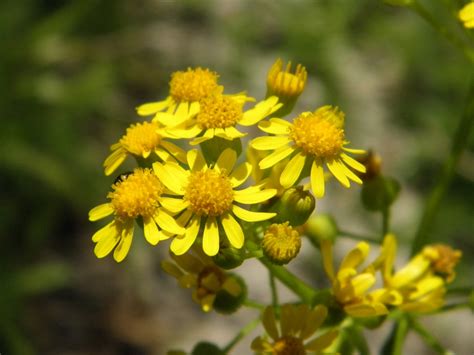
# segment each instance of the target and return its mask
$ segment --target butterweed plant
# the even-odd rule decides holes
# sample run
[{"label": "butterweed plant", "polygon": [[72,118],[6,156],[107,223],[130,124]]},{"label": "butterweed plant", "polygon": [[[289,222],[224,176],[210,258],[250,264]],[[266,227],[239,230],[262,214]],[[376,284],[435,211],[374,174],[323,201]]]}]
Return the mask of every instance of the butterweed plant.
[{"label": "butterweed plant", "polygon": [[[410,329],[416,332],[440,354],[448,351],[417,321],[420,315],[432,315],[452,309],[449,285],[455,278],[455,268],[463,253],[448,245],[431,243],[428,229],[439,202],[439,193],[446,190],[461,152],[467,141],[466,127],[472,122],[474,101],[472,91],[453,144],[452,152],[424,212],[420,226],[412,245],[412,256],[400,267],[394,267],[397,256],[397,237],[391,232],[390,209],[399,194],[400,185],[394,178],[383,175],[380,156],[350,141],[351,132],[345,130],[345,112],[334,104],[308,108],[306,112],[292,112],[298,97],[303,95],[308,73],[300,63],[294,68],[278,59],[268,72],[266,97],[259,101],[243,92],[228,94],[219,82],[219,75],[209,69],[191,68],[171,74],[168,96],[161,101],[140,105],[136,110],[145,121],[132,124],[111,150],[103,165],[106,175],[119,174],[107,196],[108,201],[92,209],[88,215],[92,222],[108,217],[112,220],[93,235],[96,256],[101,259],[112,253],[115,260],[120,263],[127,257],[135,235],[142,235],[150,245],[169,248],[170,258],[161,262],[163,271],[177,279],[179,285],[191,290],[191,296],[204,312],[234,313],[244,306],[260,310],[262,315],[250,323],[224,348],[208,342],[198,342],[191,354],[226,354],[241,339],[261,323],[265,331],[251,342],[251,350],[258,354],[288,355],[350,353],[355,349],[363,355],[370,351],[362,329],[373,329],[389,321],[395,324],[381,351],[385,354],[401,354],[404,338]],[[382,227],[377,240],[342,231],[335,221],[337,217],[314,213],[316,202],[327,195],[325,186],[335,180],[345,188],[361,184],[361,203],[367,210],[381,214]],[[308,285],[284,267],[298,256],[304,237],[319,256],[320,266],[327,276],[329,288],[319,289]],[[231,271],[253,257],[268,268],[272,298],[261,302],[248,299],[246,281]],[[335,262],[334,251],[339,235],[354,237],[353,246],[339,264]],[[279,304],[275,282],[276,278],[297,296],[292,304]],[[467,29],[472,27],[472,2],[459,12],[459,18]],[[428,13],[416,1],[390,1],[394,5],[406,6],[426,17]],[[132,172],[117,174],[126,157],[134,157],[138,165]],[[257,136],[249,137],[247,127],[253,126]],[[463,52],[472,60],[469,47],[463,47]],[[168,354],[186,354],[180,350]],[[136,233],[138,226],[144,233]]]}]

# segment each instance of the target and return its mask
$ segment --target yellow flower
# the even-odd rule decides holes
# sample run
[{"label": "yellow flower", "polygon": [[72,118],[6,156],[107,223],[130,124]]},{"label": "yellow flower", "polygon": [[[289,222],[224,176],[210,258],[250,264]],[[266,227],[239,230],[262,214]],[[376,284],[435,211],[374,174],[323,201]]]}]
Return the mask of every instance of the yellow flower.
[{"label": "yellow flower", "polygon": [[259,150],[274,150],[271,154],[260,161],[259,165],[261,169],[269,168],[285,158],[292,156],[289,162],[284,169],[280,177],[280,183],[286,188],[293,186],[298,180],[305,165],[309,162],[311,166],[311,187],[316,197],[324,197],[324,174],[323,165],[326,164],[332,174],[345,187],[350,187],[349,179],[361,185],[362,180],[348,168],[348,166],[360,172],[365,172],[365,166],[345,153],[363,154],[363,150],[350,149],[345,147],[349,142],[345,141],[344,126],[344,114],[337,108],[329,106],[324,106],[312,113],[307,111],[294,119],[292,123],[276,118],[260,123],[258,128],[275,136],[258,137],[251,142],[253,148]]},{"label": "yellow flower", "polygon": [[165,100],[161,101],[143,104],[137,108],[138,115],[147,116],[166,110],[169,114],[173,114],[179,122],[183,122],[184,120],[198,112],[199,108],[199,101],[217,91],[222,91],[222,86],[218,86],[218,74],[207,69],[203,69],[198,67],[194,69],[190,68],[185,71],[179,71],[172,73],[169,85],[170,86],[169,95]]},{"label": "yellow flower", "polygon": [[185,230],[163,209],[174,203],[173,199],[162,195],[167,191],[163,185],[151,169],[136,168],[134,172],[122,178],[112,186],[113,191],[108,194],[109,203],[102,204],[92,209],[89,213],[89,221],[97,221],[114,213],[114,220],[98,231],[91,237],[96,244],[94,251],[98,258],[103,258],[115,248],[114,259],[118,262],[122,261],[128,253],[132,242],[134,230],[134,222],[138,217],[143,220],[145,238],[150,244],[155,245],[161,240],[169,238],[160,229],[175,234],[184,234]]},{"label": "yellow flower", "polygon": [[338,334],[338,330],[330,330],[315,338],[309,340],[323,323],[327,316],[327,308],[321,304],[311,310],[307,304],[297,305],[286,304],[281,307],[281,315],[279,323],[276,319],[275,313],[272,307],[267,307],[264,312],[262,318],[262,322],[265,329],[271,340],[266,337],[258,337],[254,339],[251,345],[252,350],[257,354],[264,355],[292,355],[321,354],[323,350],[330,346]]},{"label": "yellow flower", "polygon": [[288,162],[288,159],[283,160],[271,167],[271,169],[264,170],[259,168],[259,162],[268,155],[266,152],[257,150],[248,145],[246,155],[247,161],[252,165],[252,171],[251,175],[256,184],[263,186],[266,188],[273,188],[277,190],[276,196],[281,196],[286,189],[280,184],[280,177],[281,173]]},{"label": "yellow flower", "polygon": [[474,28],[474,2],[469,2],[471,3],[466,4],[459,12],[458,16],[461,21],[462,22],[463,22],[464,27],[469,28],[469,29]]},{"label": "yellow flower", "polygon": [[388,310],[384,304],[399,304],[399,295],[388,290],[382,289],[368,292],[371,287],[375,284],[376,280],[374,267],[370,265],[359,273],[358,268],[366,259],[370,249],[369,245],[365,242],[361,242],[344,257],[337,272],[334,269],[332,243],[330,240],[321,240],[321,250],[324,268],[332,284],[332,291],[336,300],[343,308],[345,312],[354,317],[367,317],[387,314]]},{"label": "yellow flower", "polygon": [[296,257],[300,250],[301,246],[301,238],[297,230],[290,226],[288,222],[280,224],[273,224],[268,227],[264,234],[262,242],[262,249],[266,256],[273,262],[279,264],[286,264]]},{"label": "yellow flower", "polygon": [[444,303],[445,286],[447,281],[451,281],[454,276],[454,267],[461,256],[460,252],[454,250],[444,245],[441,249],[439,245],[427,246],[419,253],[412,258],[404,267],[393,273],[393,265],[395,260],[397,248],[396,237],[390,234],[385,237],[382,247],[382,252],[385,256],[382,266],[382,271],[384,278],[384,283],[386,288],[398,291],[403,296],[403,301],[399,308],[406,311],[413,312],[429,312],[441,307]]},{"label": "yellow flower", "polygon": [[193,146],[216,137],[220,137],[229,140],[240,138],[247,134],[237,130],[236,125],[249,126],[254,125],[277,110],[281,107],[277,97],[273,96],[255,105],[255,107],[244,112],[243,109],[244,102],[252,99],[240,94],[232,96],[224,95],[217,93],[200,100],[199,105],[199,109],[195,116],[188,121],[178,125],[175,124],[179,121],[174,117],[159,115],[155,118],[165,125],[170,126],[167,130],[170,137],[181,138],[192,138],[197,137],[190,142]]},{"label": "yellow flower", "polygon": [[297,65],[294,73],[291,73],[291,62],[288,62],[284,71],[283,68],[283,61],[278,58],[272,66],[267,76],[267,96],[274,95],[280,98],[280,100],[285,102],[296,99],[304,90],[307,79],[307,72],[304,66],[300,64]]},{"label": "yellow flower", "polygon": [[224,291],[232,296],[237,297],[244,292],[239,282],[230,274],[215,265],[210,257],[206,255],[196,248],[191,252],[178,256],[171,253],[174,262],[166,260],[161,263],[163,270],[177,279],[181,287],[193,289],[192,297],[195,302],[201,305],[203,311],[208,312],[212,310],[214,302],[218,293]]},{"label": "yellow flower", "polygon": [[144,121],[145,122],[134,124],[127,128],[126,133],[119,141],[110,147],[112,152],[104,161],[105,175],[110,175],[120,166],[129,155],[139,157],[148,158],[153,151],[154,153],[164,161],[172,157],[176,158],[180,161],[185,162],[186,153],[180,148],[174,144],[163,140],[163,132],[159,127],[157,123]]},{"label": "yellow flower", "polygon": [[197,150],[192,150],[187,153],[187,158],[189,169],[185,170],[179,164],[171,162],[162,163],[156,162],[153,166],[156,173],[160,178],[165,186],[175,194],[182,197],[171,210],[174,213],[181,213],[177,220],[187,229],[184,236],[174,238],[170,247],[172,252],[178,255],[184,254],[192,246],[198,235],[201,225],[203,226],[202,246],[205,253],[211,257],[218,253],[220,245],[219,230],[222,227],[231,245],[238,249],[242,247],[244,242],[244,234],[240,225],[234,217],[250,222],[262,221],[272,218],[276,213],[254,212],[244,209],[235,203],[254,204],[266,201],[276,194],[276,190],[272,189],[261,190],[260,186],[253,186],[240,190],[235,190],[246,181],[251,172],[251,165],[247,162],[234,169],[237,158],[237,153],[229,148],[222,152],[214,166],[207,165],[201,152]]}]

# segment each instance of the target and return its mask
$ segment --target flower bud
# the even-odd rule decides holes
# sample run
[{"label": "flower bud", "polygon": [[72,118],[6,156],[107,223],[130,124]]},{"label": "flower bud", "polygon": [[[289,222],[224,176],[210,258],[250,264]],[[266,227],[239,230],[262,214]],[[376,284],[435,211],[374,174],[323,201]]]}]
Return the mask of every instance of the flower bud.
[{"label": "flower bud", "polygon": [[236,249],[232,247],[228,247],[224,248],[220,248],[218,254],[212,257],[215,264],[220,267],[227,270],[233,269],[241,265],[245,259],[242,255],[242,249]]},{"label": "flower bud", "polygon": [[235,274],[229,274],[221,289],[217,293],[214,302],[213,306],[216,311],[223,314],[228,314],[233,313],[241,307],[247,296],[247,288],[243,279]]},{"label": "flower bud", "polygon": [[208,342],[199,342],[194,348],[192,351],[191,355],[225,355],[225,353],[216,345],[212,343]]},{"label": "flower bud", "polygon": [[304,191],[302,186],[298,186],[286,190],[278,201],[274,205],[271,210],[277,213],[273,220],[278,223],[288,222],[293,226],[298,226],[304,224],[315,209],[315,197],[308,191]]},{"label": "flower bud", "polygon": [[296,257],[300,250],[301,246],[301,238],[298,232],[290,226],[288,222],[281,224],[272,224],[266,231],[262,241],[262,248],[265,255],[272,262],[279,265],[286,264]]},{"label": "flower bud", "polygon": [[356,172],[357,175],[365,182],[369,181],[381,175],[382,160],[380,156],[371,150],[370,150],[356,160],[365,165],[366,171],[365,173]]},{"label": "flower bud", "polygon": [[361,195],[361,199],[364,206],[367,210],[372,211],[382,211],[389,207],[396,199],[399,193],[400,188],[400,184],[394,179],[390,177],[379,176],[374,179],[367,182],[362,186]]},{"label": "flower bud", "polygon": [[312,218],[307,221],[303,228],[305,233],[308,237],[311,242],[314,246],[319,247],[320,240],[328,240],[333,241],[337,238],[338,230],[336,223],[333,218],[329,215],[325,214],[318,214]]}]

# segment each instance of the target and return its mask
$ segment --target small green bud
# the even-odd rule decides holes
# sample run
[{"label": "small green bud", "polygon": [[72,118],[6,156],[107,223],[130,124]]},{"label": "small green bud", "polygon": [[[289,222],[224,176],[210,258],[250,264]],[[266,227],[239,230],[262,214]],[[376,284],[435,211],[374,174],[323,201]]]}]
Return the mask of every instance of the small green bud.
[{"label": "small green bud", "polygon": [[365,182],[362,187],[361,194],[361,199],[365,208],[370,211],[382,211],[389,207],[397,198],[400,190],[400,184],[394,179],[390,177],[378,176],[372,180]]},{"label": "small green bud", "polygon": [[305,223],[313,212],[315,208],[315,197],[308,191],[304,191],[302,186],[298,186],[286,190],[278,201],[274,205],[270,210],[277,213],[272,222],[279,223],[289,222],[291,225],[296,227]]},{"label": "small green bud", "polygon": [[191,355],[225,355],[225,353],[216,345],[212,343],[208,342],[201,342],[197,344],[196,345],[192,351]]},{"label": "small green bud", "polygon": [[335,221],[330,215],[326,214],[319,214],[308,220],[304,227],[304,231],[314,246],[319,247],[319,242],[322,240],[329,240],[334,241],[338,234],[338,229]]},{"label": "small green bud", "polygon": [[227,270],[233,269],[241,265],[245,259],[242,255],[241,249],[236,249],[232,247],[228,247],[224,248],[220,248],[218,254],[212,257],[215,264],[220,267]]},{"label": "small green bud", "polygon": [[218,312],[224,314],[230,314],[235,312],[241,307],[245,300],[247,296],[247,288],[244,280],[240,277],[234,274],[228,274],[228,278],[222,288],[222,289],[217,292],[216,297],[214,301],[213,308]]}]

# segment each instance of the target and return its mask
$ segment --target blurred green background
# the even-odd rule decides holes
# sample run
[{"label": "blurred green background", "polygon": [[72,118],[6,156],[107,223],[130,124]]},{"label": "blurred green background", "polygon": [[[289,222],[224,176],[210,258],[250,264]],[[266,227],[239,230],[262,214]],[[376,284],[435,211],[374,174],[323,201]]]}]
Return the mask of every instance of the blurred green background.
[{"label": "blurred green background", "polygon": [[[152,252],[136,238],[130,256],[119,266],[111,258],[96,260],[90,236],[99,227],[87,221],[87,210],[103,201],[115,177],[105,177],[101,166],[111,144],[117,141],[129,124],[138,120],[134,109],[138,104],[166,97],[170,72],[192,66],[208,67],[218,72],[227,92],[246,90],[258,99],[264,98],[266,72],[277,57],[304,64],[309,72],[309,82],[296,110],[313,110],[321,104],[339,105],[347,115],[347,133],[354,147],[373,148],[383,156],[385,174],[396,177],[404,187],[393,212],[394,230],[407,246],[415,232],[423,202],[449,150],[450,140],[463,109],[471,67],[465,58],[412,12],[373,0],[281,1],[219,0],[192,1],[124,0],[1,0],[0,5],[0,187],[0,353],[9,354],[163,354],[170,344],[181,344],[172,327],[191,318],[207,320],[191,302],[183,315],[170,315],[164,306],[181,308],[171,295],[178,286],[159,271],[158,263],[165,252]],[[432,229],[432,240],[446,242],[464,251],[455,286],[472,285],[469,274],[473,270],[474,158],[472,137]],[[317,211],[331,213],[348,229],[375,234],[380,229],[378,216],[362,211],[357,188],[348,192],[334,185],[327,199],[318,203]],[[461,33],[454,17],[461,1],[424,1],[441,22]],[[466,350],[466,344],[452,344]],[[430,352],[423,347],[418,354]]]}]

